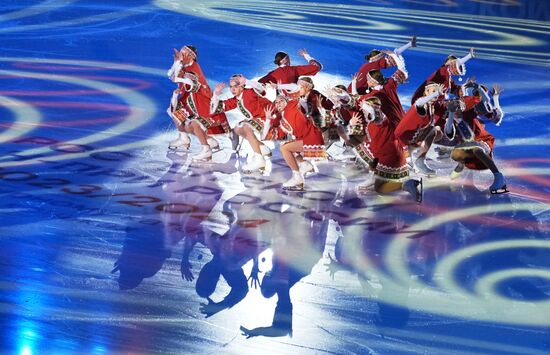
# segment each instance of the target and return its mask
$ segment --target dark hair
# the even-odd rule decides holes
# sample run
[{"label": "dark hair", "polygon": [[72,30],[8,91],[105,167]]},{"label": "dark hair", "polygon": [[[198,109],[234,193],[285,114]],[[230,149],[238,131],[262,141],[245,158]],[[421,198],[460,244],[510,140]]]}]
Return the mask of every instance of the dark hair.
[{"label": "dark hair", "polygon": [[380,50],[374,49],[369,52],[369,53],[364,56],[366,57],[364,57],[366,61],[370,61],[370,59],[382,53]]},{"label": "dark hair", "polygon": [[186,47],[190,49],[195,55],[196,57],[198,56],[198,52],[196,47],[192,45],[186,45]]},{"label": "dark hair", "polygon": [[298,79],[309,83],[313,86],[314,85],[312,79],[310,77],[305,76],[301,77]]},{"label": "dark hair", "polygon": [[289,55],[285,52],[281,51],[276,53],[274,61],[274,64],[279,65],[279,64],[284,58],[288,56]]},{"label": "dark hair", "polygon": [[379,83],[381,84],[383,83],[385,78],[384,77],[380,70],[376,70],[376,69],[368,72],[368,76],[369,75],[375,80]]},{"label": "dark hair", "polygon": [[446,63],[451,60],[454,60],[459,59],[454,55],[450,55],[445,59],[444,63]]},{"label": "dark hair", "polygon": [[347,90],[346,86],[339,84],[341,85],[336,85],[335,88],[337,88],[341,89],[345,91],[347,91]]}]

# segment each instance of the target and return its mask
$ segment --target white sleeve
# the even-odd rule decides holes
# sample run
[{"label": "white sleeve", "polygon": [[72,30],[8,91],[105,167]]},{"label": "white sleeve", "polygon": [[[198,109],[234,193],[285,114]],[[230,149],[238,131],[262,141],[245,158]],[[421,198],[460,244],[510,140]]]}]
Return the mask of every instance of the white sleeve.
[{"label": "white sleeve", "polygon": [[404,45],[400,47],[395,49],[394,51],[397,55],[401,55],[404,51],[413,46],[411,40]]},{"label": "white sleeve", "polygon": [[426,104],[435,98],[436,98],[441,95],[440,94],[439,92],[437,92],[430,94],[430,95],[419,98],[415,103],[415,106],[420,107],[424,106]]},{"label": "white sleeve", "polygon": [[256,81],[250,80],[246,80],[245,85],[247,85],[254,89],[257,93],[263,96],[265,94],[266,90],[263,84],[260,83]]},{"label": "white sleeve", "polygon": [[468,61],[474,57],[471,53],[468,53],[467,55],[461,58],[457,59],[457,62],[460,64],[464,64]]},{"label": "white sleeve", "polygon": [[220,100],[219,96],[218,95],[214,93],[211,99],[210,106],[210,112],[211,114],[215,113],[219,104]]},{"label": "white sleeve", "polygon": [[174,81],[177,76],[177,75],[182,68],[183,66],[183,64],[178,60],[173,63],[172,67],[168,70],[167,74],[168,78],[172,81]]},{"label": "white sleeve", "polygon": [[352,95],[356,95],[358,94],[357,89],[357,81],[355,77],[351,82],[351,93]]},{"label": "white sleeve", "polygon": [[173,82],[178,83],[186,84],[192,86],[193,86],[194,83],[193,82],[191,79],[185,78],[176,77],[173,81]]}]

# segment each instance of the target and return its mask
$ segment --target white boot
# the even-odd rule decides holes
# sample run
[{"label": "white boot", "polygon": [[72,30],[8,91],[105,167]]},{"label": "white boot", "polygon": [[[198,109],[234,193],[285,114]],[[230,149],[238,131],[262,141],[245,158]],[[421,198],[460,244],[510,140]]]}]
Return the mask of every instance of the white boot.
[{"label": "white boot", "polygon": [[311,173],[315,172],[315,168],[311,162],[305,160],[298,163],[299,167],[299,170],[302,175],[304,175],[307,173]]},{"label": "white boot", "polygon": [[176,150],[181,147],[182,147],[186,150],[188,150],[190,146],[190,140],[188,135],[184,132],[179,132],[178,138],[173,141],[170,142],[168,148],[171,150]]},{"label": "white boot", "polygon": [[304,179],[302,174],[298,171],[293,171],[292,173],[292,177],[287,182],[283,183],[282,188],[283,190],[298,191],[303,191],[304,189]]},{"label": "white boot", "polygon": [[263,156],[261,154],[257,153],[253,153],[252,157],[249,162],[242,167],[242,169],[243,173],[248,174],[252,173],[252,172],[260,170],[261,171],[265,169],[265,160]]},{"label": "white boot", "polygon": [[260,149],[262,156],[267,157],[271,157],[272,155],[272,153],[269,147],[262,143],[260,143]]},{"label": "white boot", "polygon": [[204,162],[211,161],[212,157],[212,151],[209,145],[201,145],[202,148],[200,152],[192,157],[192,160],[195,161],[202,161]]},{"label": "white boot", "polygon": [[213,152],[217,152],[217,151],[221,150],[221,149],[217,140],[214,138],[210,136],[207,136],[207,142],[210,148]]}]

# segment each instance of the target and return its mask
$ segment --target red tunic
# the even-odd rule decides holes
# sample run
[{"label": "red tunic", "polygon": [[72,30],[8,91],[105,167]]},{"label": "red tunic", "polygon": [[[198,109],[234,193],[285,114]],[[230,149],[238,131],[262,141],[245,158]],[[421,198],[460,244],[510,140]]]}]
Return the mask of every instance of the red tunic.
[{"label": "red tunic", "polygon": [[402,145],[396,139],[394,133],[394,128],[391,122],[386,118],[379,124],[373,123],[369,123],[367,129],[368,135],[366,141],[355,148],[358,154],[370,166],[375,158],[379,159],[374,172],[379,177],[385,180],[394,181],[399,181],[404,179],[410,175]]},{"label": "red tunic", "polygon": [[206,87],[206,93],[212,97],[212,92],[206,80],[206,78],[199,64],[195,61],[194,60],[192,64],[187,66],[183,66],[182,70],[185,72],[191,72],[196,74],[201,84],[202,85]]},{"label": "red tunic", "polygon": [[304,159],[323,159],[327,157],[322,132],[315,126],[311,120],[307,119],[300,109],[298,100],[290,100],[282,113],[282,117],[280,123],[281,129],[290,135],[294,137],[294,140],[302,140],[304,148]]},{"label": "red tunic", "polygon": [[417,89],[413,95],[411,101],[411,105],[414,105],[417,99],[424,96],[424,91],[427,83],[431,81],[436,83],[441,84],[448,90],[450,89],[451,93],[458,95],[460,91],[460,87],[456,84],[452,78],[447,66],[443,65],[431,74]]},{"label": "red tunic", "polygon": [[367,98],[375,96],[379,98],[381,102],[381,110],[387,117],[394,128],[396,127],[402,119],[404,117],[405,113],[399,99],[397,92],[398,82],[391,76],[384,84],[380,90],[374,90],[369,93],[364,95],[360,97],[359,102]]},{"label": "red tunic", "polygon": [[[359,68],[358,72],[360,76],[356,84],[356,89],[358,94],[362,95],[366,94],[367,90],[368,90],[367,75],[371,70],[376,70],[385,69],[390,67],[385,56],[380,59],[372,62],[365,63]],[[351,83],[348,87],[348,92],[351,92]]]},{"label": "red tunic", "polygon": [[[479,120],[475,111],[474,106],[480,102],[480,98],[472,96],[464,97],[464,101],[466,105],[466,111],[463,112],[463,120],[466,121],[474,133],[474,140],[478,145],[482,149],[491,157],[493,156],[493,152],[495,139],[493,135],[486,131],[484,125]],[[482,170],[489,169],[480,161],[476,157],[465,160],[465,166],[470,169],[475,170]],[[458,145],[456,148],[468,149]]]},{"label": "red tunic", "polygon": [[417,108],[414,104],[406,113],[401,121],[397,126],[395,130],[395,137],[404,145],[415,145],[421,143],[434,126],[434,116],[428,112],[423,108]]},{"label": "red tunic", "polygon": [[300,76],[309,75],[315,75],[322,69],[322,65],[318,61],[314,60],[310,60],[308,65],[290,66],[279,67],[258,80],[262,84],[272,83],[276,84],[280,83],[284,84],[297,83]]},{"label": "red tunic", "polygon": [[[265,109],[269,107],[275,111],[274,104],[263,96],[258,95],[255,89],[245,88],[239,97],[234,97],[220,101],[215,112],[218,113],[229,111],[238,108],[241,113],[245,116],[244,122],[248,123],[253,128],[260,134],[262,134],[265,124]],[[270,132],[267,137],[269,139],[281,139],[285,136],[279,134],[274,130],[277,125],[275,125],[270,128]]]},{"label": "red tunic", "polygon": [[[207,130],[207,134],[222,134],[230,131],[230,127],[225,113],[220,113],[210,114],[209,109],[210,102],[212,95],[212,91],[208,84],[205,76],[199,64],[195,60],[191,65],[183,66],[180,72],[180,76],[183,76],[183,72],[188,72],[195,73],[201,86],[199,91],[200,95],[194,95],[192,99],[194,102],[198,112],[198,117],[203,117],[199,121]],[[182,83],[177,83],[181,91],[186,91]],[[208,106],[207,110],[205,110],[205,97],[207,98]],[[184,100],[189,101],[186,97]],[[180,97],[180,102],[183,100]]]}]

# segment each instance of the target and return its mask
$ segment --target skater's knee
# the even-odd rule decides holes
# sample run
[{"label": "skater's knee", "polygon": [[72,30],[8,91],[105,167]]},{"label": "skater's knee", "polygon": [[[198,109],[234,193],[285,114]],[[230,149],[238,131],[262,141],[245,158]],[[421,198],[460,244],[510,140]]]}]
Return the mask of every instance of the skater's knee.
[{"label": "skater's knee", "polygon": [[464,161],[466,158],[466,153],[462,150],[458,149],[454,149],[451,154],[451,158],[455,161],[460,162]]}]

